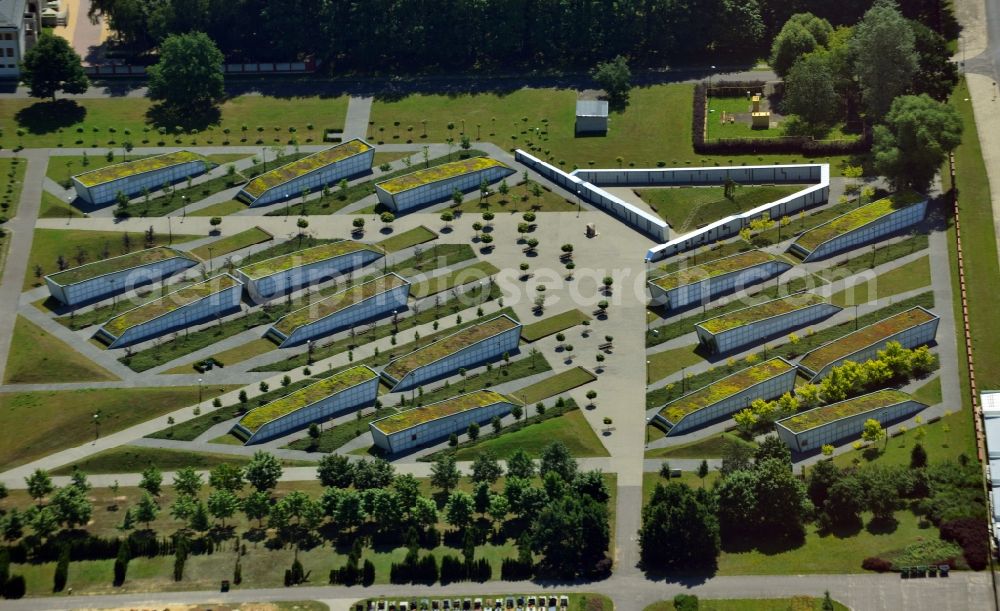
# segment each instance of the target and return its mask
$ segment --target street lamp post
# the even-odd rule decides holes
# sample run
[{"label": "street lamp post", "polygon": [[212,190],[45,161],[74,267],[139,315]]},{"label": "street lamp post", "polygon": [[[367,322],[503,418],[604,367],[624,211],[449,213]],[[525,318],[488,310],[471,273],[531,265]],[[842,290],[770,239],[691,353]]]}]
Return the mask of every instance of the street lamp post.
[{"label": "street lamp post", "polygon": [[286,194],[283,194],[283,198],[285,202],[285,218],[286,222],[289,215],[289,201],[288,197],[290,197]]},{"label": "street lamp post", "polygon": [[209,245],[207,249],[209,253],[209,261],[208,259],[209,271],[211,274],[212,270],[212,259],[213,247]]},{"label": "street lamp post", "polygon": [[202,401],[202,387],[203,379],[199,377],[198,381],[199,387],[199,394],[198,402],[199,408]]},{"label": "street lamp post", "polygon": [[576,190],[577,201],[578,205],[577,216],[578,218],[580,215],[581,210],[582,206],[581,195],[581,191],[578,187]]},{"label": "street lamp post", "polygon": [[711,65],[711,68],[712,72],[710,72],[708,80],[708,84],[707,97],[711,97],[711,93],[712,73],[716,69],[716,65]]},{"label": "street lamp post", "polygon": [[93,420],[95,427],[95,444],[99,437],[99,412],[95,412],[93,415]]},{"label": "street lamp post", "polygon": [[181,196],[182,200],[182,223],[184,218],[185,220],[186,218],[186,208],[187,198],[186,194]]}]

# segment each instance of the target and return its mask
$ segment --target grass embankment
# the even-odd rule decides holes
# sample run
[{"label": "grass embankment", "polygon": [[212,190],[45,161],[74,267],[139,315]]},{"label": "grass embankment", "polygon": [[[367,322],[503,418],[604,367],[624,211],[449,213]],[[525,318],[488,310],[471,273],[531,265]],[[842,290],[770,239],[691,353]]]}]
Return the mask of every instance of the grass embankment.
[{"label": "grass embankment", "polygon": [[[126,300],[113,300],[110,304],[98,306],[81,313],[73,313],[60,316],[54,320],[72,330],[78,330],[94,325],[99,325],[130,309],[158,299],[169,293],[196,283],[196,280],[182,280],[165,286],[158,284],[148,285],[139,289],[134,296]],[[35,304],[44,311],[61,310],[65,308],[51,297]]]},{"label": "grass embankment", "polygon": [[422,225],[401,233],[392,236],[377,243],[386,253],[392,253],[421,244],[428,242],[437,238],[438,234],[427,228]]},{"label": "grass embankment", "polygon": [[[69,155],[53,156],[49,158],[46,173],[46,177],[63,186],[68,188],[71,184],[70,178],[75,175],[100,169],[108,166],[125,162],[126,158],[121,153],[121,149],[117,149],[110,160],[104,155],[97,154],[81,155]],[[129,155],[127,161],[134,161],[145,158],[145,155]]]},{"label": "grass embankment", "polygon": [[699,348],[697,344],[690,345],[663,351],[648,355],[647,360],[647,383],[652,383],[662,379],[682,369],[697,364],[704,359],[695,351]]},{"label": "grass embankment", "polygon": [[733,199],[724,197],[724,187],[649,188],[636,190],[636,194],[653,208],[671,227],[674,231],[681,234],[708,224],[716,220],[748,211],[763,204],[775,201],[804,189],[808,185],[796,185],[764,186],[749,185],[738,187]]},{"label": "grass embankment", "polygon": [[[646,451],[645,458],[655,458],[702,459],[721,458],[724,454],[724,450],[727,444],[736,444],[755,448],[757,444],[745,441],[739,436],[729,433],[724,433],[693,442],[687,444],[655,449]],[[651,429],[656,427],[648,427]]]},{"label": "grass embankment", "polygon": [[[692,150],[692,106],[693,84],[671,84],[632,89],[625,111],[611,113],[610,121],[613,126],[605,138],[577,138],[574,132],[576,92],[570,89],[520,89],[506,94],[415,94],[391,101],[376,100],[372,108],[370,133],[387,142],[444,142],[450,137],[458,141],[463,120],[467,135],[474,139],[490,141],[504,148],[537,149],[530,151],[569,172],[575,164],[585,168],[654,167],[661,161],[669,166],[729,164],[769,164],[777,162],[802,162],[806,159],[801,155],[700,156]],[[815,162],[830,162],[832,173],[838,173],[845,159],[840,157],[820,157]],[[401,122],[398,137],[393,125],[395,121]]]},{"label": "grass embankment", "polygon": [[[271,340],[261,338],[252,340],[248,342],[227,350],[212,355],[211,357],[225,366],[233,365],[276,349],[275,345]],[[167,374],[188,374],[196,372],[193,367],[196,362],[190,362],[173,368],[162,373]]]},{"label": "grass embankment", "polygon": [[196,452],[188,450],[174,450],[133,446],[123,446],[100,452],[75,463],[53,470],[52,475],[67,475],[77,468],[85,473],[93,475],[111,473],[130,473],[141,472],[152,465],[163,471],[170,471],[189,466],[202,470],[207,470],[224,463],[241,466],[248,462],[249,457],[230,455]]},{"label": "grass embankment", "polygon": [[466,285],[484,280],[500,271],[496,266],[487,261],[479,261],[473,264],[463,267],[412,285],[410,292],[412,297],[419,299]]},{"label": "grass embankment", "polygon": [[258,227],[253,228],[228,236],[191,250],[191,253],[204,260],[211,258],[223,256],[244,248],[272,240],[275,236]]},{"label": "grass embankment", "polygon": [[[199,387],[171,387],[167,388],[93,389],[70,391],[52,391],[17,393],[0,393],[0,430],[5,431],[0,441],[0,466],[7,469],[55,452],[84,443],[94,438],[95,434],[107,435],[198,402]],[[201,396],[204,402],[238,387],[206,386],[202,387]],[[95,428],[94,413],[100,414]]]},{"label": "grass embankment", "polygon": [[469,447],[460,448],[455,454],[457,460],[462,461],[472,460],[484,451],[491,450],[502,460],[509,458],[516,450],[523,450],[533,458],[537,458],[545,447],[555,441],[563,442],[574,457],[601,457],[610,455],[580,409],[573,409],[562,415],[535,423],[530,422],[518,430],[508,432],[502,429],[500,436],[490,436]]},{"label": "grass embankment", "polygon": [[[61,254],[68,267],[104,259],[102,252],[106,247],[110,257],[116,256],[154,246],[168,245],[171,241],[167,234],[155,234],[153,244],[146,244],[144,232],[130,232],[48,229],[36,229],[34,235],[25,278],[23,290],[27,290],[44,284],[44,280],[35,274],[38,270],[43,275],[52,274],[60,271],[57,262]],[[172,244],[178,244],[203,237],[194,235],[173,234]],[[131,245],[127,250],[124,245],[124,237],[127,233]],[[81,264],[77,259],[77,254],[82,251],[84,255]]]},{"label": "grass embankment", "polygon": [[[160,135],[150,121],[152,101],[147,98],[123,97],[49,101],[38,101],[30,99],[0,99],[0,116],[11,117],[18,128],[23,128],[24,137],[15,136],[15,129],[6,129],[1,143],[8,149],[19,143],[26,147],[68,147],[81,146],[106,147],[119,146],[128,139],[136,146],[172,146],[239,145],[286,145],[296,138],[301,144],[320,143],[325,129],[342,129],[348,102],[347,96],[274,97],[263,95],[247,95],[230,98],[220,106],[220,120],[209,129],[206,125],[197,133]],[[173,131],[174,126],[167,124],[166,129]]]},{"label": "grass embankment", "polygon": [[831,302],[839,306],[851,306],[857,304],[864,304],[931,285],[931,277],[929,256],[924,256],[920,258],[867,280],[860,278],[858,282],[832,295]]},{"label": "grass embankment", "polygon": [[0,174],[3,178],[4,187],[0,195],[0,215],[9,219],[16,216],[17,211],[27,166],[27,162],[18,158],[6,159],[0,159]]},{"label": "grass embankment", "polygon": [[554,192],[549,188],[543,185],[536,195],[533,188],[529,189],[516,175],[511,175],[506,182],[510,190],[507,196],[497,193],[498,187],[494,185],[490,197],[464,200],[458,207],[453,205],[451,209],[463,212],[474,213],[487,211],[500,212],[514,212],[532,210],[550,212],[572,212],[577,210],[580,206],[577,202],[568,200]]},{"label": "grass embankment", "polygon": [[65,343],[22,316],[18,316],[15,323],[4,379],[4,384],[32,384],[118,380],[118,378]]},{"label": "grass embankment", "polygon": [[555,396],[596,380],[596,376],[582,367],[578,366],[548,377],[540,381],[510,393],[522,401],[529,408],[536,403],[550,397]]},{"label": "grass embankment", "polygon": [[57,196],[47,191],[43,191],[38,216],[38,218],[69,218],[83,216],[81,211]]},{"label": "grass embankment", "polygon": [[549,336],[566,330],[584,322],[591,320],[590,316],[577,309],[573,309],[562,313],[551,316],[537,322],[525,325],[522,330],[521,339],[527,342],[533,342]]}]

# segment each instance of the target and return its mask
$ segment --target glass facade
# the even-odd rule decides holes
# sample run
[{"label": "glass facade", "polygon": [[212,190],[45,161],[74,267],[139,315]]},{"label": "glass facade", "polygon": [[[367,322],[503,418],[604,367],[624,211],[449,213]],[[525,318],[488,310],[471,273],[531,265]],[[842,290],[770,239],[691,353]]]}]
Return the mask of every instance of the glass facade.
[{"label": "glass facade", "polygon": [[828,363],[813,377],[812,382],[817,382],[828,374],[832,368],[840,365],[847,361],[861,363],[876,358],[878,352],[885,349],[889,342],[898,342],[905,348],[911,349],[935,341],[939,320],[936,316],[933,320],[915,326],[896,333],[851,354]]},{"label": "glass facade", "polygon": [[277,418],[261,426],[255,431],[251,431],[238,424],[233,428],[247,438],[245,445],[261,443],[305,428],[314,422],[318,423],[345,412],[374,405],[378,393],[379,377],[372,378],[354,386],[328,396],[321,400]]},{"label": "glass facade", "polygon": [[255,302],[265,301],[277,296],[326,280],[346,271],[364,266],[383,256],[381,253],[371,250],[359,250],[351,253],[305,265],[292,268],[254,280],[237,269],[234,274],[246,285],[250,296]]},{"label": "glass facade", "polygon": [[712,277],[668,290],[663,289],[651,281],[648,284],[654,303],[661,304],[670,309],[678,309],[701,303],[775,277],[791,268],[791,264],[781,261],[770,261],[761,264]]},{"label": "glass facade", "polygon": [[711,333],[699,325],[695,326],[700,342],[712,352],[721,353],[731,352],[744,347],[756,345],[774,337],[785,334],[799,328],[827,318],[839,312],[842,308],[826,303],[819,303],[765,319],[740,326],[715,334]]},{"label": "glass facade", "polygon": [[517,326],[487,338],[432,362],[414,369],[408,373],[400,380],[396,380],[384,372],[382,374],[392,385],[393,392],[407,390],[435,380],[455,374],[461,368],[469,368],[501,357],[505,352],[512,353],[517,350],[522,326],[518,324]]},{"label": "glass facade", "polygon": [[176,257],[99,276],[75,284],[59,285],[46,277],[46,282],[52,297],[67,305],[75,305],[87,303],[127,292],[133,289],[156,281],[197,265],[195,260],[182,257]]},{"label": "glass facade", "polygon": [[199,323],[211,320],[240,308],[243,286],[238,282],[233,286],[179,307],[167,313],[140,324],[133,325],[117,336],[103,327],[97,333],[110,342],[109,347],[114,348],[126,346],[157,337],[179,329],[183,329]]},{"label": "glass facade", "polygon": [[804,262],[820,260],[841,252],[857,248],[874,242],[886,236],[899,233],[921,222],[926,215],[927,201],[925,201],[897,210],[859,228],[842,234],[823,243],[810,252],[795,244],[790,249],[805,257]]},{"label": "glass facade", "polygon": [[[803,452],[819,451],[824,444],[834,445],[844,440],[857,441],[860,437],[866,420],[875,419],[885,426],[891,423],[911,416],[926,408],[925,404],[912,400],[880,407],[858,414],[843,418],[796,433],[784,426],[780,420],[774,424],[779,437],[794,451]],[[815,409],[826,409],[822,407]]]},{"label": "glass facade", "polygon": [[313,322],[299,326],[289,336],[272,326],[267,332],[280,341],[280,347],[294,346],[315,338],[321,337],[356,324],[385,316],[406,306],[409,294],[410,285],[408,283],[393,289],[380,293]]},{"label": "glass facade", "polygon": [[474,408],[426,422],[392,433],[386,434],[378,428],[378,420],[368,424],[376,446],[390,453],[397,453],[418,448],[424,445],[447,438],[453,433],[458,434],[465,432],[473,422],[481,426],[487,424],[495,417],[502,417],[510,413],[513,404],[508,402],[499,402]]},{"label": "glass facade", "polygon": [[484,179],[491,184],[511,174],[512,170],[504,166],[502,167],[492,167],[433,182],[400,192],[393,195],[380,188],[376,188],[379,202],[398,213],[408,211],[426,204],[449,199],[455,189],[463,192],[479,188]]},{"label": "glass facade", "polygon": [[172,184],[207,171],[209,165],[203,160],[196,160],[157,170],[150,171],[132,175],[88,187],[84,185],[74,177],[73,181],[76,192],[81,199],[91,204],[101,204],[113,202],[120,191],[130,198],[142,193],[143,189],[147,189],[152,192],[161,189],[165,183]]}]

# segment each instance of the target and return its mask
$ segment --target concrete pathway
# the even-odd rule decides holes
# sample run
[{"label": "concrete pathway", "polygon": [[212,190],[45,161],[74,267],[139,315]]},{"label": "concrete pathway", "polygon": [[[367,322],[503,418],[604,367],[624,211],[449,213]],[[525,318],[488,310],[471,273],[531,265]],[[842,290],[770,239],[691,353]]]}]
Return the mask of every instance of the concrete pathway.
[{"label": "concrete pathway", "polygon": [[344,141],[355,138],[359,138],[363,139],[367,137],[367,133],[373,100],[372,96],[351,96],[349,100],[344,129],[343,136]]}]

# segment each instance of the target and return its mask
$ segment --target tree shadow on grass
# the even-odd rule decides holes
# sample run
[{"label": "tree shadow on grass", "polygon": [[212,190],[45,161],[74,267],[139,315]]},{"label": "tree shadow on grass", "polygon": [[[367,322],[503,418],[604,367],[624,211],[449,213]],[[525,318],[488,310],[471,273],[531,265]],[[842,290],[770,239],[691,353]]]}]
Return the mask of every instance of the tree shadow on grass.
[{"label": "tree shadow on grass", "polygon": [[155,126],[175,131],[178,127],[185,131],[198,130],[203,132],[207,127],[220,124],[221,119],[221,112],[219,106],[215,105],[200,106],[193,108],[182,108],[160,103],[151,106],[146,113],[146,120]]},{"label": "tree shadow on grass", "polygon": [[15,115],[15,119],[18,125],[32,134],[48,134],[63,128],[67,128],[84,121],[87,113],[86,108],[80,105],[75,101],[66,99],[53,101],[37,102],[18,111]]},{"label": "tree shadow on grass", "polygon": [[870,534],[877,535],[891,534],[897,530],[899,523],[894,517],[890,517],[886,518],[874,518],[865,526],[865,530]]},{"label": "tree shadow on grass", "polygon": [[801,547],[805,542],[804,532],[783,535],[761,532],[759,533],[735,534],[723,537],[722,550],[728,553],[755,551],[765,555],[775,555],[785,553]]}]

